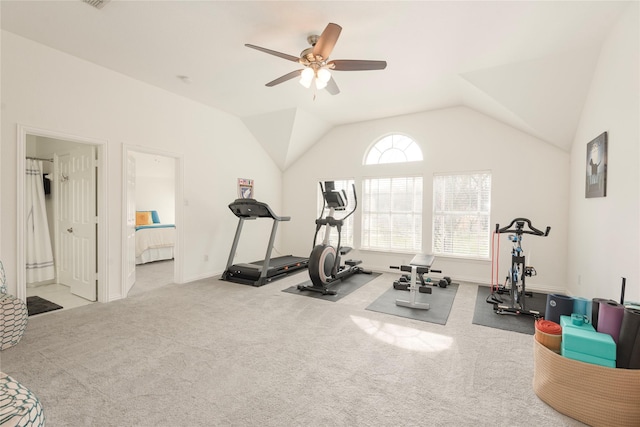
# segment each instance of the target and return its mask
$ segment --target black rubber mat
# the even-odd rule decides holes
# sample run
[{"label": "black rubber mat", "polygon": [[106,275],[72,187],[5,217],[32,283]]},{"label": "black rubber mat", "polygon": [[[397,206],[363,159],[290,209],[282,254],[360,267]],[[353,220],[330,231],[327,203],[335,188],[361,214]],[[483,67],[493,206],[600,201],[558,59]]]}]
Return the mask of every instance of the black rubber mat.
[{"label": "black rubber mat", "polygon": [[380,275],[380,273],[373,273],[371,274],[355,274],[346,279],[331,286],[330,289],[337,292],[336,295],[323,295],[322,293],[306,290],[299,290],[297,286],[301,285],[305,286],[313,284],[309,280],[283,290],[284,292],[331,301],[336,301],[353,292]]},{"label": "black rubber mat", "polygon": [[64,308],[59,305],[38,296],[27,297],[27,305],[28,315],[31,316],[60,309]]},{"label": "black rubber mat", "polygon": [[[478,286],[477,298],[472,323],[474,324],[532,335],[535,333],[535,319],[532,315],[497,314],[493,309],[493,304],[485,302],[490,293],[490,288],[487,286]],[[525,306],[527,309],[534,310],[544,313],[546,305],[547,294],[533,292],[533,297],[526,297]],[[508,301],[509,295],[505,294],[500,296],[504,301]]]},{"label": "black rubber mat", "polygon": [[447,321],[459,285],[456,283],[451,283],[448,287],[444,288],[433,286],[431,294],[419,293],[416,296],[416,302],[427,303],[430,305],[428,310],[404,307],[396,305],[396,299],[409,300],[410,296],[410,291],[396,290],[390,284],[390,288],[365,309],[369,310],[432,323],[444,325]]}]

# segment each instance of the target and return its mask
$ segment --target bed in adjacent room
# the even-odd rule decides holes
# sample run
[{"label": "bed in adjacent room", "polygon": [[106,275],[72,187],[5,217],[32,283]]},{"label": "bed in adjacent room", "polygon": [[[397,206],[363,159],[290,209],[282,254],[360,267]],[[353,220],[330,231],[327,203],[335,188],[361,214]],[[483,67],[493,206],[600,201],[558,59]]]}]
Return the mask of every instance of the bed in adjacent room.
[{"label": "bed in adjacent room", "polygon": [[162,224],[157,211],[136,211],[136,264],[143,264],[156,261],[173,259],[174,255],[175,235],[175,224]]}]

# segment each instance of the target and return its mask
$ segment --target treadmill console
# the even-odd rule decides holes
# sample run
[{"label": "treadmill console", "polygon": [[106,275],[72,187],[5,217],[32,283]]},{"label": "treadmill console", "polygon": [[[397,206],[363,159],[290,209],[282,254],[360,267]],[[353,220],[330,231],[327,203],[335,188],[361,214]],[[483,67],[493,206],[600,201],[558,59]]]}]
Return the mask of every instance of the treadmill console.
[{"label": "treadmill console", "polygon": [[229,205],[230,210],[239,218],[271,218],[280,221],[286,221],[290,219],[290,217],[279,217],[272,211],[268,204],[252,199],[237,199]]}]

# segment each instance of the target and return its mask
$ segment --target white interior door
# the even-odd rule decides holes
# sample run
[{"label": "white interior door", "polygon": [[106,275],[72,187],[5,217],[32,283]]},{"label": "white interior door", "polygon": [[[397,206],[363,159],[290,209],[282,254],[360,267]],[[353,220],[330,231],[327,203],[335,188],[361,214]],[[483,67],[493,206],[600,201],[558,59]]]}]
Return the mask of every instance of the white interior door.
[{"label": "white interior door", "polygon": [[93,302],[97,299],[96,248],[97,240],[96,170],[95,147],[90,145],[81,145],[67,154],[57,156],[58,164],[58,189],[57,216],[58,274],[60,283],[70,286],[72,293]]},{"label": "white interior door", "polygon": [[136,158],[131,154],[127,153],[126,186],[126,219],[125,232],[126,246],[125,269],[126,267],[124,296],[126,296],[131,288],[134,284],[136,279],[135,250],[136,249],[135,242],[136,208]]}]

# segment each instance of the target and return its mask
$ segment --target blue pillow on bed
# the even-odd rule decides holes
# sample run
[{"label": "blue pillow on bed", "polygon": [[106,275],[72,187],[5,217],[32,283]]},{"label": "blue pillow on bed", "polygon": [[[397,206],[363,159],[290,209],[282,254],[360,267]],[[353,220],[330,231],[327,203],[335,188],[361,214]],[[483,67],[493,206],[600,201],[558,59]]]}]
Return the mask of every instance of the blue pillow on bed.
[{"label": "blue pillow on bed", "polygon": [[160,223],[159,216],[157,212],[158,211],[153,210],[149,212],[151,212],[152,220],[152,221],[154,224],[158,224]]}]

